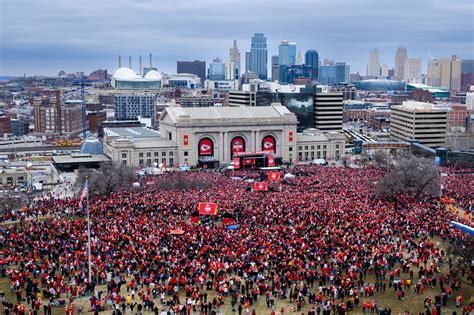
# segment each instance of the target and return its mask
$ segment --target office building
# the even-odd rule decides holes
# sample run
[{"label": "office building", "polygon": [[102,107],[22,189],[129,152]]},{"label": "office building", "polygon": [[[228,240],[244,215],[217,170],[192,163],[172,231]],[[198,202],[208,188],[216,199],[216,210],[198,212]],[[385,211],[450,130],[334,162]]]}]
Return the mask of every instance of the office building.
[{"label": "office building", "polygon": [[206,79],[206,62],[204,61],[194,60],[196,61],[177,61],[177,73],[180,74],[192,74],[196,75],[200,78],[201,82],[202,85]]},{"label": "office building", "polygon": [[408,83],[422,83],[422,71],[421,67],[422,67],[420,58],[406,58],[405,60],[404,75],[404,81]]},{"label": "office building", "polygon": [[238,79],[240,75],[241,71],[241,57],[240,52],[237,46],[237,41],[235,40],[234,39],[233,46],[230,50],[229,57],[229,62],[233,62],[234,66],[235,72],[233,72],[232,79]]},{"label": "office building", "polygon": [[388,65],[386,64],[382,64],[381,67],[381,77],[384,78],[388,78]]},{"label": "office building", "polygon": [[401,80],[405,79],[405,62],[408,57],[407,55],[407,51],[405,47],[398,47],[396,50],[394,66],[394,74],[395,80]]},{"label": "office building", "polygon": [[156,94],[123,94],[121,95],[115,95],[115,116],[116,120],[135,120],[139,118],[151,118],[153,121],[155,117],[155,108]]},{"label": "office building", "polygon": [[75,137],[83,131],[82,116],[82,106],[76,103],[69,105],[62,104],[60,95],[60,91],[56,91],[55,96],[49,98],[35,97],[33,100],[34,128],[34,132],[38,135],[40,135],[53,138],[58,136],[71,137]]},{"label": "office building", "polygon": [[370,76],[379,77],[381,74],[380,53],[376,48],[375,48],[369,52],[369,55],[367,67],[367,75]]},{"label": "office building", "polygon": [[255,33],[251,41],[250,62],[250,71],[257,73],[259,78],[263,80],[267,80],[267,47],[266,38],[263,33]]},{"label": "office building", "polygon": [[225,79],[228,80],[239,80],[240,76],[240,74],[239,70],[236,66],[235,62],[234,62],[230,60],[226,62],[225,67]]},{"label": "office building", "polygon": [[324,65],[320,67],[320,83],[326,85],[332,85],[336,84],[349,82],[350,77],[350,66],[342,62],[337,62],[333,65]]},{"label": "office building", "polygon": [[328,93],[316,93],[314,96],[314,114],[315,128],[326,131],[342,131],[343,115],[343,93],[337,92],[330,92]]},{"label": "office building", "polygon": [[461,90],[466,91],[467,91],[468,85],[474,85],[474,59],[465,59],[461,60]]},{"label": "office building", "polygon": [[164,82],[166,87],[174,88],[189,89],[194,89],[202,87],[203,82],[199,76],[195,74],[183,73],[179,73],[181,74],[176,74],[168,75],[164,78]]},{"label": "office building", "polygon": [[250,59],[251,55],[250,52],[246,52],[245,55],[245,72],[251,72],[250,63],[251,57]]},{"label": "office building", "polygon": [[470,117],[470,113],[465,105],[456,104],[456,105],[451,106],[451,107],[448,111],[447,122],[448,128],[453,129],[459,129],[459,127],[466,127],[468,123],[468,121]]},{"label": "office building", "polygon": [[451,91],[459,91],[461,87],[461,61],[454,54],[451,59],[442,58],[441,60],[435,59],[428,63],[427,81],[427,85],[435,87],[442,87],[447,89]]},{"label": "office building", "polygon": [[319,79],[319,73],[318,68],[319,70],[319,59],[318,52],[315,50],[308,50],[305,54],[305,64],[311,67],[311,80],[314,81],[318,81]]},{"label": "office building", "polygon": [[278,54],[279,65],[292,65],[296,64],[296,43],[292,42],[287,41],[289,40],[283,39],[279,44],[279,56]]},{"label": "office building", "polygon": [[208,79],[211,80],[225,80],[226,78],[226,65],[222,62],[220,58],[216,58],[209,64],[208,75]]},{"label": "office building", "polygon": [[303,64],[297,64],[289,65],[283,64],[279,66],[279,73],[280,71],[279,81],[280,83],[293,84],[295,83],[297,79],[301,79],[303,78],[308,79],[309,83],[311,79],[311,67],[307,65]]},{"label": "office building", "polygon": [[279,79],[279,70],[278,57],[279,56],[275,55],[271,57],[271,80],[274,81],[278,81]]},{"label": "office building", "polygon": [[0,137],[2,137],[11,133],[11,118],[8,116],[0,116]]},{"label": "office building", "polygon": [[11,119],[10,121],[11,127],[11,131],[12,135],[19,137],[26,135],[30,132],[30,128],[29,127],[30,123],[27,121],[19,119]]},{"label": "office building", "polygon": [[336,84],[331,87],[331,92],[339,92],[343,93],[343,99],[344,101],[349,100],[354,100],[356,99],[357,91],[354,85],[349,83],[338,83],[340,84]]},{"label": "office building", "polygon": [[406,141],[415,140],[425,145],[433,148],[438,147],[445,146],[446,142],[447,124],[447,110],[434,108],[433,104],[427,103],[409,101],[405,101],[402,105],[395,105],[391,107],[390,135],[393,140]]}]

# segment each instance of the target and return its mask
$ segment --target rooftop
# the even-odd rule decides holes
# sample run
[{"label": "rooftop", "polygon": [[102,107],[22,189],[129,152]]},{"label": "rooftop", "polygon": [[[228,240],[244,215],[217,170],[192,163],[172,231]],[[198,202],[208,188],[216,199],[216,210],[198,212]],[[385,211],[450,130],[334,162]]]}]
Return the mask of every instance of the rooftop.
[{"label": "rooftop", "polygon": [[296,123],[296,116],[285,107],[278,103],[274,103],[270,106],[253,107],[249,106],[225,107],[197,107],[193,108],[171,107],[166,108],[160,118],[161,121],[168,114],[174,122],[181,120],[210,120],[214,122],[220,119],[229,119],[233,120],[250,119],[254,119],[258,118],[263,119],[276,119],[289,117],[291,119]]},{"label": "rooftop", "polygon": [[160,137],[159,131],[153,130],[148,128],[140,127],[124,127],[120,128],[104,128],[104,132],[105,136],[110,137],[118,137],[138,139],[139,138],[155,138]]},{"label": "rooftop", "polygon": [[53,156],[52,159],[54,164],[61,164],[82,163],[90,163],[107,162],[111,161],[104,155],[100,154],[73,154],[69,155],[65,155]]}]

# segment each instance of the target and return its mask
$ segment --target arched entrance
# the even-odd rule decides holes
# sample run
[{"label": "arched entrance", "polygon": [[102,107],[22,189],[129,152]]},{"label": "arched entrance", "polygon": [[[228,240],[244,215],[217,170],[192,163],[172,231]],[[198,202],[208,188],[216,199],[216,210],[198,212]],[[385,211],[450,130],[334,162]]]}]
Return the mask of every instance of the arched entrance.
[{"label": "arched entrance", "polygon": [[246,143],[244,138],[240,136],[237,136],[232,139],[230,144],[231,148],[230,147],[231,159],[233,159],[236,153],[245,152],[246,144]]},{"label": "arched entrance", "polygon": [[262,151],[270,151],[274,153],[276,152],[276,141],[274,137],[270,135],[266,135],[262,140]]},{"label": "arched entrance", "polygon": [[212,140],[210,138],[206,137],[200,140],[198,146],[198,153],[199,157],[210,157],[214,155],[214,144]]}]

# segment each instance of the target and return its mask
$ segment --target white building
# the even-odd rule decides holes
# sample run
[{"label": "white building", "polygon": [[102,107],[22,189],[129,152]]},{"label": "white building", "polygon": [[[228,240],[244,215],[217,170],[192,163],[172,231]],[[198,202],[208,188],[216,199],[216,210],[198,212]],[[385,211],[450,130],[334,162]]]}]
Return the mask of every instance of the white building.
[{"label": "white building", "polygon": [[421,59],[419,58],[408,58],[405,60],[404,71],[404,81],[408,83],[422,83],[422,68]]},{"label": "white building", "polygon": [[367,67],[367,75],[369,76],[373,76],[378,77],[382,74],[381,73],[380,54],[378,50],[378,49],[375,48],[369,52],[369,55]]},{"label": "white building", "polygon": [[438,147],[446,145],[447,124],[447,110],[435,108],[433,104],[420,102],[406,101],[400,106],[392,106],[390,120],[390,134],[392,139],[404,141],[416,140],[425,145],[431,147]]},{"label": "white building", "polygon": [[[324,156],[329,160],[343,157],[344,137],[341,133],[312,130],[301,135],[296,133],[297,121],[295,115],[286,108],[277,103],[270,106],[258,107],[217,107],[195,108],[167,107],[159,118],[160,130],[159,134],[144,128],[113,128],[105,130],[104,153],[114,160],[133,166],[147,166],[155,162],[170,165],[205,165],[211,167],[238,159],[242,166],[259,167],[268,166],[268,159],[271,155],[277,163],[292,162],[314,156]],[[302,141],[301,150],[301,155],[298,148],[300,139]]]},{"label": "white building", "polygon": [[395,57],[394,68],[394,74],[395,80],[401,80],[405,78],[405,62],[408,57],[407,56],[407,51],[405,47],[398,47],[396,51]]}]

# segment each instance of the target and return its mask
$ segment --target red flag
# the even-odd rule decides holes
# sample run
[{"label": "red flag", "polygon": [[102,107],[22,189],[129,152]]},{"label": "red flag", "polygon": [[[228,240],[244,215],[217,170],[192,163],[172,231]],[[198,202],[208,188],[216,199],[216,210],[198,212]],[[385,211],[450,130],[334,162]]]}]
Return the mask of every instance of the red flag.
[{"label": "red flag", "polygon": [[233,163],[234,170],[235,169],[239,169],[240,167],[240,159],[241,158],[238,157],[234,158]]},{"label": "red flag", "polygon": [[267,191],[268,189],[268,183],[266,182],[254,182],[254,191]]},{"label": "red flag", "polygon": [[208,202],[200,202],[199,205],[199,214],[202,215],[217,215],[217,205],[216,203]]},{"label": "red flag", "polygon": [[267,159],[268,159],[268,167],[274,167],[275,165],[274,156],[270,155]]},{"label": "red flag", "polygon": [[280,173],[278,172],[269,172],[267,178],[268,176],[268,181],[279,181],[280,179]]}]

